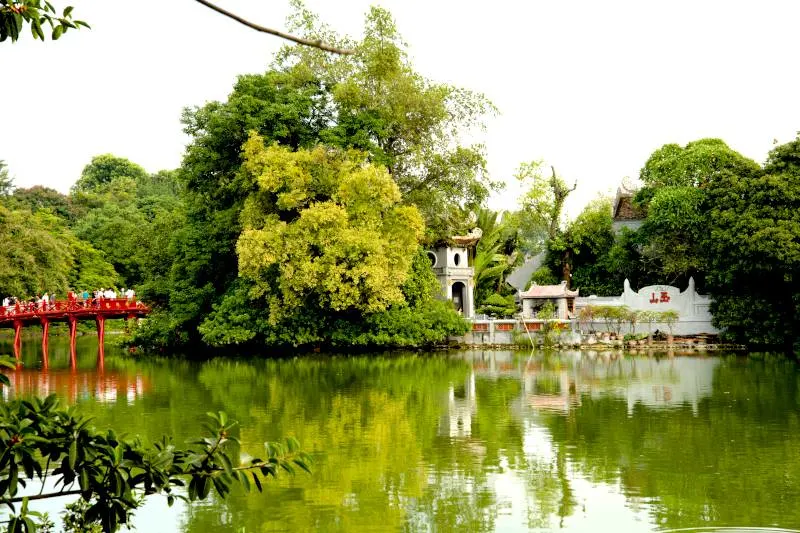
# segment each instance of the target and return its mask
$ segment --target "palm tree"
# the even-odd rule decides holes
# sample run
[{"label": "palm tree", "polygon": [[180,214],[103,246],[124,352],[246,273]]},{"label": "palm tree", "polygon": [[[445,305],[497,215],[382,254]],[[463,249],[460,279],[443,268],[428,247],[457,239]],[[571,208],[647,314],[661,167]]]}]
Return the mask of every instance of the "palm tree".
[{"label": "palm tree", "polygon": [[492,293],[499,293],[502,289],[506,278],[515,264],[517,257],[514,229],[505,217],[498,222],[499,213],[488,209],[480,208],[475,213],[477,226],[483,231],[483,235],[476,245],[475,254],[473,262],[475,285],[476,303],[481,305]]}]

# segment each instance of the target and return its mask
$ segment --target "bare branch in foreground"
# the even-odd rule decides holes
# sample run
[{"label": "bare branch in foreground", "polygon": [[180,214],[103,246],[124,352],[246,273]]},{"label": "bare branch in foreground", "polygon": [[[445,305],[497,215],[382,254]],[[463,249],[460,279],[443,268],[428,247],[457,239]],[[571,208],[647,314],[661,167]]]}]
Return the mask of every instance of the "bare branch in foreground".
[{"label": "bare branch in foreground", "polygon": [[343,49],[331,46],[324,43],[320,40],[311,40],[291,35],[280,31],[255,24],[206,0],[196,0],[196,1],[209,8],[246,26],[261,32],[270,34],[303,45],[317,48],[329,52],[344,55],[350,55],[355,52],[351,49]]}]

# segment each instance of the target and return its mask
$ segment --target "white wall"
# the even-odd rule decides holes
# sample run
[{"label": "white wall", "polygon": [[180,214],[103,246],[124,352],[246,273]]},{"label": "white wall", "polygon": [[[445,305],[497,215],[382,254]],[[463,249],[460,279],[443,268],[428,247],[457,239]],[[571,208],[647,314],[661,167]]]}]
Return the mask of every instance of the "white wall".
[{"label": "white wall", "polygon": [[[710,312],[711,299],[707,296],[698,294],[695,289],[694,280],[690,278],[687,289],[683,291],[675,287],[658,285],[644,287],[638,291],[633,291],[628,280],[624,282],[623,293],[618,297],[600,297],[592,296],[575,298],[576,314],[582,308],[590,305],[594,306],[611,305],[628,306],[631,310],[646,311],[676,311],[679,315],[678,323],[673,326],[673,331],[675,335],[718,334],[719,330],[712,325],[712,316]],[[581,329],[588,330],[605,331],[606,327],[603,322],[595,322],[590,325],[580,325]],[[667,324],[653,324],[652,329],[666,332],[670,332]],[[647,332],[647,324],[637,324],[636,332]],[[627,333],[630,329],[627,325],[623,325],[622,333]]]}]

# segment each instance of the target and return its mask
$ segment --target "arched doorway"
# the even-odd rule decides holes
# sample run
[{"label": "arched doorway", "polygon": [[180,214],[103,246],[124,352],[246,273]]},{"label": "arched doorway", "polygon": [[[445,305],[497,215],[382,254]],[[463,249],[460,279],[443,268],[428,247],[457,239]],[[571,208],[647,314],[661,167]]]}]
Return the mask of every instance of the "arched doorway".
[{"label": "arched doorway", "polygon": [[454,307],[459,313],[464,314],[464,311],[466,299],[466,288],[463,282],[454,282],[451,289],[451,298]]}]

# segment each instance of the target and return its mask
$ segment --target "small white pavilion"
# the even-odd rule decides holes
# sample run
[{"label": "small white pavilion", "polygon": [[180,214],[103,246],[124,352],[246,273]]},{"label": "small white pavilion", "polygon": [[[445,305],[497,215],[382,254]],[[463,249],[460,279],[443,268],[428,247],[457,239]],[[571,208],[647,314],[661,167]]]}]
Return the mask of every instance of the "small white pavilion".
[{"label": "small white pavilion", "polygon": [[432,268],[442,288],[442,296],[446,299],[452,301],[454,307],[466,318],[474,318],[474,269],[470,264],[469,249],[476,244],[482,235],[481,230],[477,228],[465,236],[457,236],[451,237],[449,245],[441,246],[427,252],[431,262]]},{"label": "small white pavilion", "polygon": [[579,290],[570,290],[567,288],[566,281],[562,281],[559,285],[538,285],[534,284],[526,291],[520,293],[519,295],[522,305],[522,314],[523,318],[535,318],[538,311],[548,302],[552,302],[556,309],[556,319],[567,319],[574,316],[575,308],[575,300],[579,293]]}]

